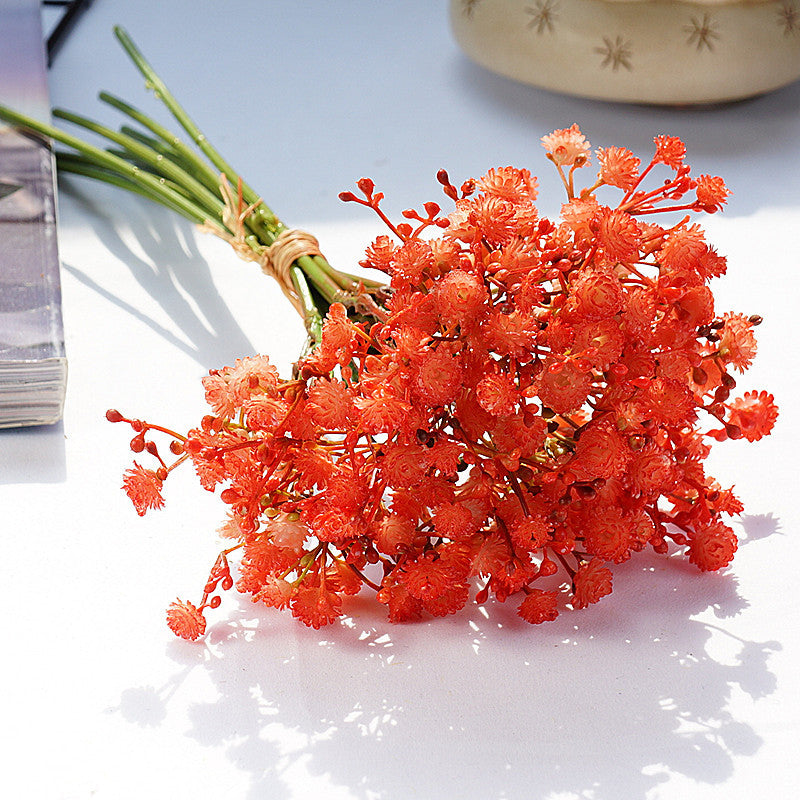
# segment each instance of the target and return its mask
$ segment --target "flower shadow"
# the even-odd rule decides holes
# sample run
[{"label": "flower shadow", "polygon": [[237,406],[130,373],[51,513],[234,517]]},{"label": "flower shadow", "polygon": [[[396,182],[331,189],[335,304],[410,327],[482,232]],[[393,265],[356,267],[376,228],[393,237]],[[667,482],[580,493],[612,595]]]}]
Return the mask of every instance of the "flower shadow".
[{"label": "flower shadow", "polygon": [[301,787],[323,797],[336,786],[353,798],[459,797],[548,798],[552,796],[641,799],[675,773],[712,786],[732,776],[735,757],[755,755],[763,742],[751,725],[738,717],[731,696],[744,693],[756,701],[771,694],[777,685],[768,660],[781,646],[777,641],[748,641],[736,635],[730,619],[746,608],[733,575],[700,575],[682,560],[643,554],[617,569],[615,595],[582,613],[566,613],[553,623],[533,628],[516,616],[514,608],[490,603],[449,618],[411,625],[389,626],[375,601],[354,599],[342,624],[317,632],[303,628],[289,617],[241,603],[226,622],[211,627],[205,648],[176,641],[170,654],[182,667],[167,687],[128,690],[120,708],[126,718],[143,725],[158,725],[181,695],[180,684],[191,670],[203,669],[219,694],[213,703],[187,702],[191,736],[202,746],[223,748],[231,762],[250,779],[249,797],[293,798]]},{"label": "flower shadow", "polygon": [[[166,213],[161,208],[115,193],[114,205],[125,204],[127,232],[122,231],[102,209],[104,189],[95,187],[91,196],[83,193],[78,181],[62,179],[62,191],[86,211],[97,238],[108,251],[129,267],[132,275],[182,333],[181,337],[74,265],[63,264],[64,270],[101,297],[145,324],[171,345],[190,356],[204,368],[214,367],[253,352],[253,346],[215,286],[209,265],[196,247],[193,225],[174,214]],[[136,253],[125,236],[130,234],[141,252]]]},{"label": "flower shadow", "polygon": [[779,519],[772,513],[766,514],[743,514],[740,518],[740,527],[744,534],[739,536],[740,545],[745,545],[768,537],[772,535],[779,534],[783,535]]}]

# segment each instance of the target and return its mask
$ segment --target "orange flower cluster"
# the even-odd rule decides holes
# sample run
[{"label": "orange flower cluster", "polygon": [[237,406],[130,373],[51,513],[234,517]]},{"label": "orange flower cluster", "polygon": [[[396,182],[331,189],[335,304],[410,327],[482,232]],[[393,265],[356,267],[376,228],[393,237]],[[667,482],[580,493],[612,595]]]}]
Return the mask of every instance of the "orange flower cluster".
[{"label": "orange flower cluster", "polygon": [[[538,185],[527,170],[506,166],[456,188],[442,171],[438,179],[456,208],[445,217],[434,202],[395,225],[384,216],[371,180],[359,180],[359,192],[340,196],[373,208],[390,227],[368,247],[363,265],[391,276],[389,302],[366,320],[334,303],[328,311],[319,345],[298,364],[297,378],[283,381],[265,356],[246,358],[203,379],[211,414],[185,436],[111,411],[107,418],[134,425],[133,451],[148,451],[159,462],[153,471],[134,464],[123,485],[140,514],[161,505],[162,484],[177,464],[190,459],[204,488],[220,492],[230,514],[220,533],[232,541],[212,570],[199,606],[178,601],[168,611],[168,622],[177,635],[193,640],[205,632],[204,610],[220,605],[219,591],[234,585],[227,556],[238,550],[237,588],[269,606],[284,608],[315,629],[341,616],[343,597],[371,587],[393,622],[454,613],[469,601],[516,598],[520,616],[534,624],[554,619],[565,605],[581,610],[612,591],[612,566],[649,546],[661,554],[677,545],[700,570],[717,570],[729,564],[738,546],[735,531],[722,520],[743,510],[739,500],[703,470],[711,439],[758,439],[771,431],[777,412],[772,396],[762,390],[733,399],[734,371],[744,372],[757,352],[752,329],[761,319],[734,313],[717,314],[708,282],[726,271],[725,259],[707,244],[689,212],[719,210],[729,194],[721,178],[691,176],[680,139],[658,136],[654,158],[644,169],[631,151],[614,147],[596,151],[600,169],[592,186],[576,192],[575,171],[589,164],[590,146],[576,125],[542,139],[569,197],[558,224],[540,217],[534,204]],[[169,435],[173,464],[163,462],[151,433]],[[688,212],[672,224],[655,224],[652,213]],[[668,172],[652,190],[643,181],[656,168]],[[618,189],[615,205],[600,203],[603,186]]]}]

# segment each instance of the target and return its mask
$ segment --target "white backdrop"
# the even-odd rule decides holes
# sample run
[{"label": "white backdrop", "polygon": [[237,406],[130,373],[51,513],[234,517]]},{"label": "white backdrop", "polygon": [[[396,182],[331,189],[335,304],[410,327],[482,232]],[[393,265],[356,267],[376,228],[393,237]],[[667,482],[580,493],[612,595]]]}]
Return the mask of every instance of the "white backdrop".
[{"label": "white backdrop", "polygon": [[303,328],[276,288],[250,266],[170,213],[114,190],[74,179],[61,182],[60,238],[70,379],[64,422],[52,428],[0,432],[3,631],[1,720],[5,730],[0,795],[35,799],[232,798],[379,800],[489,798],[560,800],[734,800],[755,796],[788,797],[795,788],[800,672],[797,565],[798,358],[795,350],[800,242],[800,84],[742,104],[696,110],[609,105],[550,94],[494,76],[464,59],[450,39],[444,2],[415,1],[96,0],[58,57],[49,78],[53,103],[118,125],[117,115],[94,99],[103,87],[150,111],[159,110],[111,35],[112,24],[124,25],[203,129],[286,221],[317,233],[331,262],[351,267],[381,226],[361,209],[335,198],[367,174],[386,192],[391,214],[440,196],[434,175],[444,166],[456,183],[496,165],[528,166],[541,179],[543,212],[557,212],[562,195],[537,140],[552,129],[578,122],[595,146],[622,145],[647,157],[655,134],[681,135],[696,173],[722,174],[735,193],[725,214],[708,220],[709,239],[729,258],[729,275],[717,285],[718,308],[763,314],[759,358],[739,387],[772,390],[783,412],[772,437],[754,445],[735,443],[717,448],[711,474],[736,487],[747,507],[736,527],[743,542],[732,568],[722,575],[701,575],[682,560],[643,555],[616,570],[614,595],[592,608],[534,628],[496,604],[420,625],[391,626],[368,598],[351,604],[347,620],[318,632],[233,594],[213,615],[206,642],[177,642],[164,624],[164,608],[176,595],[197,599],[219,546],[215,534],[224,506],[196,484],[189,470],[169,479],[166,510],[139,519],[119,489],[130,433],[103,420],[107,407],[181,429],[196,424],[204,410],[201,375],[248,353],[267,352],[285,373],[299,352]]}]

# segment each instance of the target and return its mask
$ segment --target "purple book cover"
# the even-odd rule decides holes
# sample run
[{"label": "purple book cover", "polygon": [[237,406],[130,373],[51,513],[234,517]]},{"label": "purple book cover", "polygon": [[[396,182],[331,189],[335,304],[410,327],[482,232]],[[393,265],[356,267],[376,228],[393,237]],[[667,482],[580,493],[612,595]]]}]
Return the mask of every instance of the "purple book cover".
[{"label": "purple book cover", "polygon": [[[0,122],[0,427],[54,423],[61,417],[66,383],[66,363],[62,322],[59,265],[56,234],[56,211],[53,154],[45,142],[26,137]],[[0,0],[0,102],[28,115],[49,120],[49,107],[40,5],[38,0]]]}]

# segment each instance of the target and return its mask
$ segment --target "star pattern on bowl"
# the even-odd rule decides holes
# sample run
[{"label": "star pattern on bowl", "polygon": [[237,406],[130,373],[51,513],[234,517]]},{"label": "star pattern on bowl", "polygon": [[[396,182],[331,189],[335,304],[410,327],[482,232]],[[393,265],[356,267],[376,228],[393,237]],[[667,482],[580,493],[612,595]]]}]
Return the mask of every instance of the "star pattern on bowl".
[{"label": "star pattern on bowl", "polygon": [[690,17],[690,22],[682,28],[689,35],[686,41],[687,45],[694,45],[697,51],[702,51],[705,47],[708,51],[714,51],[714,41],[720,39],[720,35],[716,29],[716,24],[710,14],[705,13],[701,20],[694,16]]},{"label": "star pattern on bowl", "polygon": [[537,0],[534,6],[529,6],[524,9],[530,18],[526,26],[530,29],[535,29],[536,33],[540,35],[546,32],[553,33],[555,30],[555,22],[558,17],[556,11],[558,7],[558,3],[554,0]]},{"label": "star pattern on bowl", "polygon": [[778,25],[782,27],[784,36],[789,36],[797,33],[800,28],[800,11],[791,3],[784,3],[778,11]]},{"label": "star pattern on bowl", "polygon": [[594,51],[604,57],[600,65],[603,69],[609,67],[615,72],[622,67],[629,71],[634,70],[631,62],[632,54],[632,46],[630,42],[618,35],[613,40],[609,37],[603,36],[603,45],[594,48]]}]

